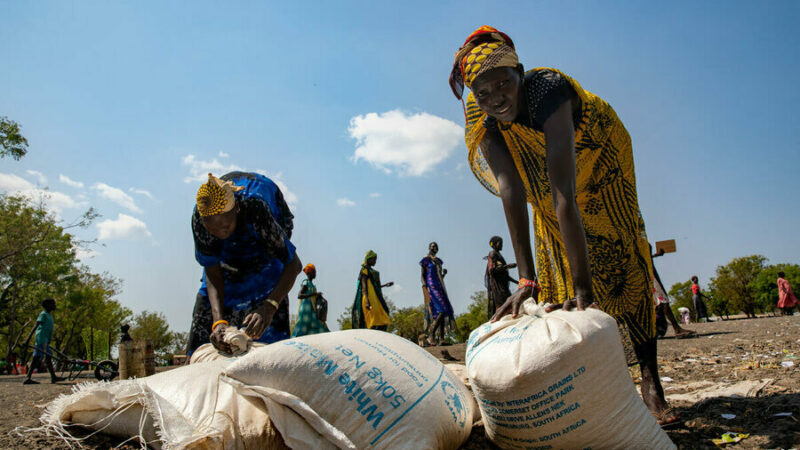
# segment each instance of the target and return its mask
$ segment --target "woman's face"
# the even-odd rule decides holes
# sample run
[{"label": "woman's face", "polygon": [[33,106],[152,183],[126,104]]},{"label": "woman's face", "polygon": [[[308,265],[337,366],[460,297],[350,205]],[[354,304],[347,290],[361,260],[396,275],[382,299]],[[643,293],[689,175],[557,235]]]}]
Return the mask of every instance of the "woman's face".
[{"label": "woman's face", "polygon": [[490,70],[479,76],[473,81],[471,89],[478,105],[484,112],[498,120],[506,122],[513,121],[518,116],[520,108],[520,92],[522,81],[519,71],[515,68],[507,67],[501,67]]},{"label": "woman's face", "polygon": [[497,240],[494,246],[495,250],[500,251],[502,251],[503,247],[503,243],[502,239],[498,240]]},{"label": "woman's face", "polygon": [[313,279],[312,280],[316,278],[316,270],[310,270],[307,275],[309,279]]},{"label": "woman's face", "polygon": [[438,253],[439,247],[438,249],[438,244],[435,242],[434,242],[429,245],[429,250],[432,255],[434,255]]},{"label": "woman's face", "polygon": [[369,258],[367,261],[367,263],[370,267],[375,266],[375,265],[377,261],[377,256],[376,256]]},{"label": "woman's face", "polygon": [[234,207],[232,210],[222,214],[219,214],[202,218],[202,221],[205,228],[214,236],[221,239],[227,239],[236,230],[237,216],[237,212],[238,208]]}]

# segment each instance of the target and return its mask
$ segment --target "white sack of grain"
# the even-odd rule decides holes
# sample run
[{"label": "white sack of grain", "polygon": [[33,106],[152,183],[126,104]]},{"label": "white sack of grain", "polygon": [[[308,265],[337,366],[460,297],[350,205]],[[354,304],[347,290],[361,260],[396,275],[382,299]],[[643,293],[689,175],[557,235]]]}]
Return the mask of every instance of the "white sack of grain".
[{"label": "white sack of grain", "polygon": [[231,364],[224,372],[223,381],[230,384],[241,394],[260,399],[267,405],[270,416],[288,445],[293,448],[392,449],[456,449],[468,439],[472,426],[473,404],[469,399],[470,394],[462,382],[426,351],[410,341],[389,333],[372,330],[349,330],[301,337],[280,342],[252,351]]},{"label": "white sack of grain", "polygon": [[486,323],[471,333],[468,343],[466,357],[467,369],[472,389],[478,401],[488,437],[502,448],[516,449],[587,448],[625,448],[674,449],[674,445],[660,427],[639,396],[628,372],[616,322],[613,318],[599,310],[545,313],[544,308],[530,299],[523,304],[517,319],[507,316],[495,323]]},{"label": "white sack of grain", "polygon": [[200,346],[192,353],[189,363],[192,364],[203,362],[222,360],[226,360],[231,361],[245,354],[252,349],[265,346],[266,344],[255,342],[242,330],[230,327],[225,330],[222,340],[230,345],[233,353],[229,354],[219,351],[213,347],[211,343],[207,343]]},{"label": "white sack of grain", "polygon": [[227,383],[219,383],[219,374],[232,362],[225,360],[188,365],[144,378],[101,383],[87,383],[75,387],[72,394],[60,396],[49,405],[41,419],[44,430],[60,435],[70,442],[80,442],[79,435],[87,434],[74,429],[74,425],[122,438],[139,438],[153,448],[178,449],[190,448],[261,449],[287,449],[280,436],[275,429],[263,404],[239,395]]}]

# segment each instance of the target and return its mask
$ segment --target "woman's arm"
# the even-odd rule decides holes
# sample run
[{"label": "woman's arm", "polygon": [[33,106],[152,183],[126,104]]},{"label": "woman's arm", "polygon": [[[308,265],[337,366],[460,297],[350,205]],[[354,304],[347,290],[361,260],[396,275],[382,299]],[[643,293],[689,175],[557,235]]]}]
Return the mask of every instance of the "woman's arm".
[{"label": "woman's arm", "polygon": [[[208,295],[212,316],[212,324],[220,320],[224,320],[223,312],[224,298],[224,280],[221,265],[216,263],[216,265],[205,268],[206,283]],[[209,339],[213,347],[227,353],[231,352],[230,346],[223,341],[224,332],[227,327],[225,324],[221,324],[213,329]]]},{"label": "woman's arm", "polygon": [[[592,296],[590,267],[585,232],[575,198],[576,184],[574,130],[571,101],[565,101],[543,124],[546,141],[546,160],[555,210],[566,251],[572,278],[575,297],[579,311],[595,302]],[[569,309],[571,305],[565,305],[565,309]]]},{"label": "woman's arm", "polygon": [[[254,339],[260,338],[263,333],[270,324],[277,308],[268,301],[264,301],[264,303],[254,312],[250,314],[243,320],[242,325],[246,327],[245,332]],[[287,296],[297,277],[302,270],[302,264],[297,254],[295,254],[293,259],[285,266],[272,292],[268,295],[268,299],[275,301],[278,305]]]},{"label": "woman's arm", "polygon": [[[487,130],[486,135],[480,145],[483,154],[489,166],[497,181],[507,223],[518,266],[519,277],[534,280],[536,276],[531,246],[528,210],[525,187],[507,146],[499,131]],[[507,314],[511,313],[513,317],[517,316],[521,303],[528,298],[537,294],[530,285],[516,291],[497,311],[491,321],[495,321]]]}]

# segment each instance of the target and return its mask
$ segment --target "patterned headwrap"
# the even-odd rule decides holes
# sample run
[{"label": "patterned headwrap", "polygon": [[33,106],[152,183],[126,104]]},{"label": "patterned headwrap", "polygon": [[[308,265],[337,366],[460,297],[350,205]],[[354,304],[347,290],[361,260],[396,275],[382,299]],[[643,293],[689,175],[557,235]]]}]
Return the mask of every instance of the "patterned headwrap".
[{"label": "patterned headwrap", "polygon": [[373,250],[369,250],[366,254],[364,259],[363,266],[366,266],[368,260],[374,257],[377,257],[377,255]]},{"label": "patterned headwrap", "polygon": [[201,186],[198,191],[196,196],[197,208],[201,217],[206,217],[224,213],[229,211],[234,207],[235,203],[234,192],[237,192],[245,188],[240,186],[236,186],[230,181],[224,181],[216,177],[209,173],[208,181]]},{"label": "patterned headwrap", "polygon": [[512,40],[505,34],[492,27],[484,25],[473,32],[455,54],[455,59],[449,82],[454,95],[461,101],[465,85],[470,89],[475,78],[489,70],[499,67],[517,67],[519,60]]},{"label": "patterned headwrap", "polygon": [[314,264],[309,263],[304,267],[303,272],[307,275],[312,271],[316,271]]}]

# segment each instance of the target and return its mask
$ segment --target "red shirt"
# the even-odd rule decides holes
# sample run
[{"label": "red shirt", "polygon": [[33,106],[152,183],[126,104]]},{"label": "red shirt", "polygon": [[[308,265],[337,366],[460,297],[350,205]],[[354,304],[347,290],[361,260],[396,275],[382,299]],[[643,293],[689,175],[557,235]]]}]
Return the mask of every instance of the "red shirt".
[{"label": "red shirt", "polygon": [[699,294],[700,292],[700,288],[698,284],[694,283],[693,283],[691,287],[693,295],[694,294]]}]

